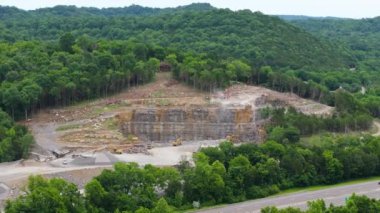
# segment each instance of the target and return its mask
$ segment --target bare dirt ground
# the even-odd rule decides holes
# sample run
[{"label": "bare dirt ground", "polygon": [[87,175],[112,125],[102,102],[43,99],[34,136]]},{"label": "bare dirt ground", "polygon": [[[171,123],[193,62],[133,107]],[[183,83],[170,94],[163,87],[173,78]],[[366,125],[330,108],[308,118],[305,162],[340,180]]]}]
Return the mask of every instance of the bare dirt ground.
[{"label": "bare dirt ground", "polygon": [[202,105],[207,103],[206,98],[209,94],[205,92],[200,91],[186,85],[170,78],[170,73],[158,73],[154,82],[140,86],[132,88],[124,93],[113,96],[114,99],[119,100],[129,100],[131,104],[139,104],[157,106],[164,106],[166,105],[175,106],[192,105],[190,104]]},{"label": "bare dirt ground", "polygon": [[228,88],[224,91],[214,94],[211,103],[219,103],[223,105],[241,106],[242,105],[250,105],[255,108],[268,106],[273,104],[285,107],[289,106],[293,107],[297,110],[305,114],[312,115],[310,114],[319,115],[329,115],[333,112],[334,108],[314,101],[302,98],[294,94],[290,93],[282,93],[271,90],[266,88],[241,84],[237,84],[239,85],[234,85]]},{"label": "bare dirt ground", "polygon": [[[197,151],[201,146],[216,146],[220,141],[204,141],[184,142],[183,146],[173,147],[169,144],[154,145],[150,150],[146,143],[142,143],[138,140],[132,139],[121,134],[114,117],[125,110],[142,107],[169,107],[176,106],[183,107],[195,105],[199,106],[220,105],[232,105],[243,106],[250,105],[255,108],[260,107],[265,107],[268,102],[276,101],[285,106],[292,106],[305,113],[322,115],[331,113],[332,108],[312,101],[300,98],[296,95],[280,93],[259,87],[243,85],[235,85],[225,90],[212,93],[199,91],[176,81],[170,78],[170,73],[158,73],[154,82],[132,88],[113,96],[97,100],[84,102],[77,105],[61,108],[43,110],[33,116],[31,121],[25,122],[33,134],[37,142],[33,149],[29,160],[0,164],[0,210],[3,199],[12,198],[19,195],[20,190],[30,175],[41,174],[47,177],[60,177],[77,184],[80,188],[89,180],[100,173],[105,168],[109,168],[113,163],[118,161],[139,163],[140,165],[151,164],[159,166],[174,165],[184,158],[191,158],[192,153]],[[54,150],[64,154],[58,158],[52,154]],[[124,154],[111,154],[115,149],[121,150]]]}]

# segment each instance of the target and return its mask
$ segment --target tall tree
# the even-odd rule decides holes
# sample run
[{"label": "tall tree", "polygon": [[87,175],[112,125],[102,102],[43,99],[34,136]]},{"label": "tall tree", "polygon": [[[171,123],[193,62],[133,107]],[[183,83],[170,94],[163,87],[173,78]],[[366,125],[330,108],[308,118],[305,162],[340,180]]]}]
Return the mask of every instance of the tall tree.
[{"label": "tall tree", "polygon": [[59,41],[59,45],[62,51],[69,52],[69,53],[73,53],[73,46],[75,43],[75,39],[73,35],[69,32],[66,33],[60,37]]}]

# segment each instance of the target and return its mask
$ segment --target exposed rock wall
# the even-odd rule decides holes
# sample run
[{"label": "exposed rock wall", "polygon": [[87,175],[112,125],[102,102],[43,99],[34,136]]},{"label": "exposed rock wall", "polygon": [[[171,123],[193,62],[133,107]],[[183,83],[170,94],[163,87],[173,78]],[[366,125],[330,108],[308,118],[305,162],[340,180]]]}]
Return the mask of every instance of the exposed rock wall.
[{"label": "exposed rock wall", "polygon": [[131,134],[138,136],[142,140],[160,142],[168,142],[180,138],[183,140],[197,140],[222,139],[228,136],[234,136],[242,140],[258,140],[258,127],[255,121],[255,113],[251,107],[239,108],[207,107],[191,107],[189,108],[149,108],[133,109],[127,112],[119,114],[118,117],[122,132],[126,135]]}]

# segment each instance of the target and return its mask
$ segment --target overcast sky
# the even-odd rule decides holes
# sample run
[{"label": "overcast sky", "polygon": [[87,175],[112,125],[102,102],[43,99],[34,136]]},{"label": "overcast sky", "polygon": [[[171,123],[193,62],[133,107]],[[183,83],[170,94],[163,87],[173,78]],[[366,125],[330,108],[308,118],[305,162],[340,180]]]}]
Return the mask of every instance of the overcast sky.
[{"label": "overcast sky", "polygon": [[380,16],[380,0],[138,0],[140,1],[134,0],[0,0],[0,5],[16,6],[16,7],[29,10],[44,7],[51,7],[57,5],[71,5],[91,7],[121,7],[128,6],[132,4],[136,4],[144,6],[155,7],[173,7],[190,4],[194,2],[209,2],[214,6],[220,8],[229,8],[233,10],[244,9],[249,9],[253,11],[260,11],[267,14],[299,15],[320,16],[350,17],[354,18],[373,17]]}]

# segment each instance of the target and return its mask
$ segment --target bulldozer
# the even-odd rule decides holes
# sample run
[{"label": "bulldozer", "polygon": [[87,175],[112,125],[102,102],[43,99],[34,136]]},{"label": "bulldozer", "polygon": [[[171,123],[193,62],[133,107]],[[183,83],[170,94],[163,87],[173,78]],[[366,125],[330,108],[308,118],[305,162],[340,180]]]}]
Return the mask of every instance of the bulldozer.
[{"label": "bulldozer", "polygon": [[121,149],[114,149],[113,152],[115,154],[123,154],[123,150]]},{"label": "bulldozer", "polygon": [[182,145],[182,139],[181,138],[177,138],[176,140],[172,142],[172,146],[178,146]]},{"label": "bulldozer", "polygon": [[115,147],[111,147],[111,153],[114,154],[123,154],[124,153],[123,149],[122,149]]}]

